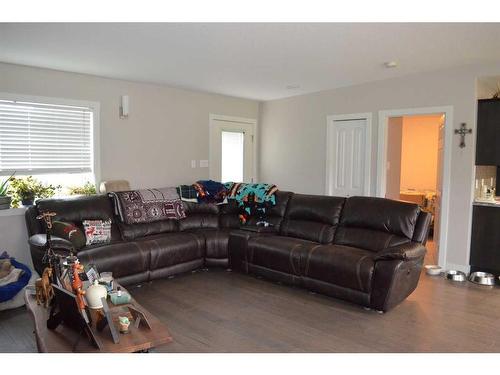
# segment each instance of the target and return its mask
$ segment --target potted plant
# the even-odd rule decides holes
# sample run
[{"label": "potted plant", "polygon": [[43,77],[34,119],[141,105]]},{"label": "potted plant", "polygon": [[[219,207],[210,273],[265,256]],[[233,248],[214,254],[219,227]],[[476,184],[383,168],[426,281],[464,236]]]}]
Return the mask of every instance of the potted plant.
[{"label": "potted plant", "polygon": [[81,195],[88,196],[97,194],[96,190],[96,186],[90,182],[87,181],[83,186],[77,186],[69,187],[68,189],[69,195]]},{"label": "potted plant", "polygon": [[9,181],[13,178],[14,173],[2,182],[1,181],[0,188],[0,210],[3,209],[9,209],[11,204],[12,199],[8,194],[9,185]]},{"label": "potted plant", "polygon": [[9,190],[11,192],[12,200],[12,207],[18,207],[20,202],[24,206],[29,206],[34,204],[35,199],[40,198],[48,198],[53,196],[60,186],[55,186],[48,184],[44,184],[31,176],[21,178],[12,178]]}]

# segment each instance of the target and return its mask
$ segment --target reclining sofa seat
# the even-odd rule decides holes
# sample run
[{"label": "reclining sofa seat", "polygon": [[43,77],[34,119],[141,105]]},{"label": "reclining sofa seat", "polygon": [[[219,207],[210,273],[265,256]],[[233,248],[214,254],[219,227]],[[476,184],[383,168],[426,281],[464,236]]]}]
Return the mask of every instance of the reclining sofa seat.
[{"label": "reclining sofa seat", "polygon": [[[268,211],[268,220],[275,225],[271,231],[263,229],[256,232],[239,229],[238,208],[234,201],[221,205],[184,202],[187,218],[179,221],[167,220],[150,223],[129,225],[121,223],[114,215],[112,202],[106,195],[64,199],[43,199],[26,211],[26,219],[31,253],[35,269],[41,274],[45,237],[41,223],[35,218],[41,211],[53,211],[57,213],[55,220],[69,221],[81,226],[83,219],[112,219],[112,239],[110,244],[86,246],[76,254],[83,263],[94,263],[100,271],[111,271],[119,282],[125,285],[161,278],[205,267],[217,266],[230,268],[301,286],[385,312],[405,299],[416,287],[425,253],[424,247],[431,216],[420,211],[416,205],[375,198],[359,197],[346,198],[307,195],[278,191],[276,195],[276,204]],[[53,247],[58,251],[67,252],[71,245],[66,241],[53,237]]]},{"label": "reclining sofa seat", "polygon": [[387,311],[406,298],[417,286],[425,254],[425,246],[430,220],[430,214],[420,211],[418,205],[371,197],[354,197],[346,198],[293,194],[289,199],[281,225],[275,235],[255,233],[246,236],[246,244],[231,237],[229,247],[232,267],[250,273],[258,274],[264,277],[307,288],[325,294],[354,302],[379,311]]},{"label": "reclining sofa seat", "polygon": [[[138,283],[190,271],[204,266],[205,256],[205,239],[192,233],[179,231],[179,223],[175,220],[168,220],[139,224],[123,224],[115,217],[112,202],[106,195],[93,196],[64,199],[47,199],[39,200],[36,205],[29,208],[26,213],[26,220],[28,229],[30,248],[34,266],[40,275],[43,270],[42,260],[46,238],[45,231],[36,217],[40,212],[51,211],[57,214],[53,219],[68,222],[73,222],[83,230],[81,223],[86,219],[112,220],[112,235],[110,244],[98,244],[87,246],[77,252],[78,257],[82,263],[96,265],[99,271],[110,271],[118,281],[124,285]],[[67,253],[71,248],[71,243],[53,236],[53,247],[63,253]]]}]

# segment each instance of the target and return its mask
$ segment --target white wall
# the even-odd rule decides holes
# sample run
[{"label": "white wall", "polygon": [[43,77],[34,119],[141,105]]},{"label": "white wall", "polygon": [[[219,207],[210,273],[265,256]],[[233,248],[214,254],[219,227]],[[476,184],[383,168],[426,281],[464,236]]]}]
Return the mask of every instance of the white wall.
[{"label": "white wall", "polygon": [[27,242],[27,231],[24,216],[24,209],[17,209],[13,210],[0,210],[0,253],[7,251],[10,256],[14,256],[19,261],[27,265],[32,268],[32,263]]},{"label": "white wall", "polygon": [[[0,63],[0,92],[15,93],[26,95],[43,96],[100,102],[101,148],[101,176],[103,180],[112,179],[128,179],[133,187],[161,187],[193,182],[199,179],[208,178],[208,168],[191,168],[191,160],[209,159],[208,126],[210,113],[256,119],[259,117],[259,103],[255,101],[180,89],[165,86],[108,79],[92,76]],[[8,251],[20,260],[30,261],[26,239],[24,216],[0,216],[0,247]],[[119,101],[121,95],[130,95],[130,115],[128,120],[119,120]]]},{"label": "white wall", "polygon": [[[371,191],[375,196],[377,167],[378,111],[382,110],[451,105],[454,109],[453,118],[455,129],[464,121],[475,133],[476,121],[476,77],[499,75],[500,65],[492,65],[471,66],[381,81],[267,102],[263,103],[260,139],[262,152],[261,157],[260,174],[261,180],[277,184],[280,188],[306,193],[321,194],[325,192],[326,119],[327,115],[373,112],[372,183]],[[466,137],[467,148],[458,148],[459,136],[455,136],[452,150],[450,212],[451,222],[448,235],[447,264],[450,267],[458,266],[464,268],[468,266],[469,261],[470,229],[475,135]]]}]

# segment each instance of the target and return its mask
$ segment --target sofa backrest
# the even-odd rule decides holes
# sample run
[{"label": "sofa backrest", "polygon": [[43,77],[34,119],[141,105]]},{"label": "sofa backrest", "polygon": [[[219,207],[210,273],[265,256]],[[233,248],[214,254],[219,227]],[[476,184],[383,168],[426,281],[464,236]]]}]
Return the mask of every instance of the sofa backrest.
[{"label": "sofa backrest", "polygon": [[412,240],[419,215],[420,209],[418,205],[410,203],[396,201],[382,198],[366,197],[347,197],[334,241],[335,244],[357,247],[373,251],[379,251],[389,247],[406,243]]},{"label": "sofa backrest", "polygon": [[44,199],[37,201],[36,206],[39,213],[47,211],[55,212],[56,216],[52,219],[67,222],[71,222],[82,229],[82,221],[90,219],[103,220],[107,220],[111,219],[112,223],[111,240],[116,242],[122,239],[117,224],[117,220],[114,216],[114,212],[111,200],[107,195],[93,195],[91,196],[80,196],[68,198],[54,199]]},{"label": "sofa backrest", "polygon": [[219,205],[219,224],[221,228],[239,228],[240,224],[239,214],[240,210],[238,204],[235,200],[228,200],[228,203],[226,204]]},{"label": "sofa backrest", "polygon": [[120,230],[123,239],[128,241],[147,236],[157,234],[163,233],[174,232],[178,231],[178,221],[174,219],[169,219],[146,223],[141,223],[129,224],[123,223],[118,220],[118,226]]},{"label": "sofa backrest", "polygon": [[[276,203],[274,206],[270,207],[266,214],[266,220],[273,225],[278,232],[280,229],[280,227],[284,219],[290,198],[294,195],[294,193],[285,191],[277,191],[275,194]],[[248,225],[255,225],[259,218],[250,218]]]},{"label": "sofa backrest", "polygon": [[426,244],[428,237],[432,219],[432,214],[424,211],[420,211],[414,231],[412,241],[414,242],[418,242],[424,245]]},{"label": "sofa backrest", "polygon": [[183,201],[184,208],[186,213],[186,218],[179,220],[179,229],[182,231],[193,229],[207,228],[208,229],[215,229],[219,227],[219,212],[220,208],[219,205],[208,203],[201,203],[203,204]]},{"label": "sofa backrest", "polygon": [[280,229],[280,234],[286,236],[294,237],[318,242],[324,244],[331,243],[334,239],[337,226],[339,222],[345,199],[342,197],[320,196],[315,195],[293,194],[290,198],[284,219]]},{"label": "sofa backrest", "polygon": [[45,231],[40,222],[41,221],[36,218],[39,214],[38,210],[36,206],[30,206],[26,208],[25,216],[25,220],[27,228],[28,236],[31,237],[32,235],[45,233]]}]

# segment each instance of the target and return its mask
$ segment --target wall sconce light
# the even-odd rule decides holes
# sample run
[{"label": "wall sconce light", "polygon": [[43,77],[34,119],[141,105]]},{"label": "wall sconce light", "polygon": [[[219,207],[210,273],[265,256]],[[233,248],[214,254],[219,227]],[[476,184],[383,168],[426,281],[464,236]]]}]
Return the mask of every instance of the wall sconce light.
[{"label": "wall sconce light", "polygon": [[129,113],[129,96],[127,95],[123,95],[122,97],[121,95],[119,111],[120,119],[128,119]]}]

